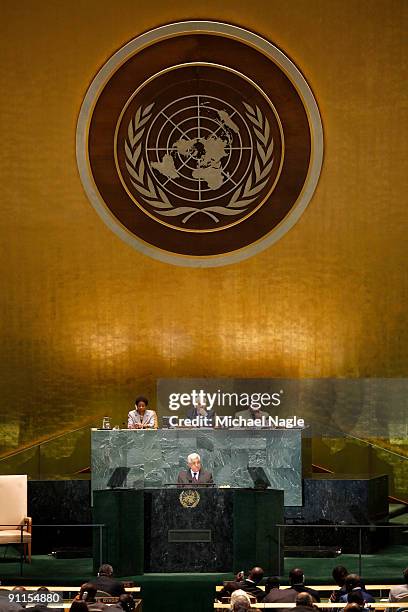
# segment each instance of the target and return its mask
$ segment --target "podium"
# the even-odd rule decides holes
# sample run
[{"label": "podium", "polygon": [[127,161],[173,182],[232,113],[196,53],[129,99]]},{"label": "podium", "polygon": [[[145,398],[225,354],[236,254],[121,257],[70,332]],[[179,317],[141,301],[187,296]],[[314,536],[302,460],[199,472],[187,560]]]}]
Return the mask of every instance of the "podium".
[{"label": "podium", "polygon": [[93,521],[105,525],[103,539],[103,555],[114,567],[118,575],[136,575],[148,572],[160,573],[175,572],[234,572],[260,564],[269,575],[279,574],[279,568],[283,567],[283,542],[279,541],[277,524],[283,524],[283,491],[271,490],[209,488],[205,487],[183,488],[158,488],[138,490],[94,490]]}]

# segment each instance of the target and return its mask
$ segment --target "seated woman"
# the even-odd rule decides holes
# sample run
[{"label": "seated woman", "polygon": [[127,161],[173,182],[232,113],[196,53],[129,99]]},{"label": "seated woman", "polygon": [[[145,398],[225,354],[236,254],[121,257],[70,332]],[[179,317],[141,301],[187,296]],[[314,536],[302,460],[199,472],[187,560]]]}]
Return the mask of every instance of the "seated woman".
[{"label": "seated woman", "polygon": [[138,396],[135,401],[135,409],[128,413],[128,429],[157,429],[158,424],[156,412],[152,410],[147,409],[148,399],[142,396]]}]

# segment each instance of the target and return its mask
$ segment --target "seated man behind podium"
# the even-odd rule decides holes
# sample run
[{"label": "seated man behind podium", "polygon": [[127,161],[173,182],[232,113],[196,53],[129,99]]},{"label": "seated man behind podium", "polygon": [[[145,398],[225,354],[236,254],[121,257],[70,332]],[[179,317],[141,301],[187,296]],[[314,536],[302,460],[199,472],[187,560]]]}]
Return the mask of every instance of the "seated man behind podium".
[{"label": "seated man behind podium", "polygon": [[180,486],[208,485],[212,485],[214,484],[211,472],[206,471],[202,469],[200,455],[196,453],[191,453],[187,458],[188,470],[184,470],[179,473],[177,484]]},{"label": "seated man behind podium", "polygon": [[261,410],[259,406],[254,406],[249,407],[249,408],[235,413],[235,417],[241,417],[247,421],[265,418],[265,422],[268,423],[269,413]]},{"label": "seated man behind podium", "polygon": [[196,419],[197,417],[201,417],[200,427],[214,427],[215,421],[215,409],[208,410],[206,405],[206,401],[197,401],[193,406],[189,408],[186,417],[188,419]]},{"label": "seated man behind podium", "polygon": [[157,429],[157,416],[155,411],[147,409],[148,401],[147,397],[142,396],[138,396],[135,401],[135,409],[128,413],[128,429]]}]

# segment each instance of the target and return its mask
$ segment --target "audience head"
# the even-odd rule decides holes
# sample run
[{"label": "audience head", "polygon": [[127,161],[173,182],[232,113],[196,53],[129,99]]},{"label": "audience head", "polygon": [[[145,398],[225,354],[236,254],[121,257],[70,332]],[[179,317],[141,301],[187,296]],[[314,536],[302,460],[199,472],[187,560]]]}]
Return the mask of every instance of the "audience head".
[{"label": "audience head", "polygon": [[362,607],[358,604],[354,602],[353,603],[349,603],[344,607],[344,611],[351,612],[356,612],[361,611]]},{"label": "audience head", "polygon": [[347,602],[350,603],[355,603],[360,607],[364,607],[365,602],[364,601],[363,595],[360,589],[358,589],[348,593],[347,598]]},{"label": "audience head", "polygon": [[280,578],[276,576],[271,576],[273,577],[268,577],[265,584],[265,594],[269,593],[272,589],[279,589],[280,585]]},{"label": "audience head", "polygon": [[258,584],[262,579],[264,574],[264,570],[260,567],[255,566],[257,567],[252,568],[249,574],[248,578],[254,582],[256,584]]},{"label": "audience head", "polygon": [[[50,593],[49,589],[46,587],[42,586],[37,589],[37,593],[41,595],[42,594],[46,594]],[[47,601],[44,602],[41,602],[41,605],[45,607],[49,606]]]},{"label": "audience head", "polygon": [[135,600],[134,600],[132,595],[128,593],[124,594],[122,594],[119,598],[118,604],[124,611],[125,612],[133,612],[135,608]]},{"label": "audience head", "polygon": [[248,604],[244,599],[242,602],[236,601],[232,609],[233,611],[234,612],[245,612],[248,610],[250,610],[250,604]]},{"label": "audience head", "polygon": [[289,574],[289,578],[291,585],[302,584],[304,583],[304,574],[303,569],[299,568],[294,568],[290,570]]},{"label": "audience head", "polygon": [[300,606],[313,608],[313,599],[311,595],[309,593],[305,592],[299,592],[295,600],[296,606]]},{"label": "audience head", "polygon": [[343,566],[335,566],[332,572],[332,576],[337,585],[341,587],[344,586],[345,580],[347,576],[349,573],[347,569]]},{"label": "audience head", "polygon": [[344,585],[347,591],[348,592],[349,592],[356,588],[361,587],[361,579],[359,575],[355,574],[348,574],[345,579]]},{"label": "audience head", "polygon": [[232,593],[230,603],[231,610],[234,612],[242,612],[250,609],[251,604],[250,599],[247,593],[240,588]]},{"label": "audience head", "polygon": [[113,575],[113,567],[109,564],[102,564],[99,569],[98,575],[101,576],[109,576],[109,577]]},{"label": "audience head", "polygon": [[92,583],[88,582],[83,584],[80,589],[79,595],[79,599],[86,602],[89,601],[94,601],[97,591],[97,587]]},{"label": "audience head", "polygon": [[237,599],[241,597],[245,598],[250,604],[250,598],[248,594],[242,589],[235,589],[231,594],[230,602],[232,606]]},{"label": "audience head", "polygon": [[406,584],[408,584],[408,567],[404,570],[403,575],[404,579]]},{"label": "audience head", "polygon": [[[13,587],[12,591],[18,591],[23,592],[21,591],[26,591],[26,588],[23,586],[20,585],[18,586]],[[19,604],[21,607],[21,609],[25,609],[27,605],[27,604],[22,602]]]}]

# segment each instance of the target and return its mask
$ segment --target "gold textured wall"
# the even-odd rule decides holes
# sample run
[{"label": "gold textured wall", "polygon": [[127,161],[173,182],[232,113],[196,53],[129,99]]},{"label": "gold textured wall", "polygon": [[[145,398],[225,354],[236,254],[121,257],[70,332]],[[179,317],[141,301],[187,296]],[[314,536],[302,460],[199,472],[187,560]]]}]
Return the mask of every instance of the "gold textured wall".
[{"label": "gold textured wall", "polygon": [[[124,419],[136,393],[145,392],[153,398],[156,378],[183,376],[289,377],[405,377],[408,371],[407,292],[407,236],[406,107],[407,23],[408,3],[403,0],[208,0],[203,2],[155,0],[22,0],[2,0],[0,36],[1,315],[1,433],[3,450],[15,448],[55,432],[78,427],[110,412],[118,423]],[[121,45],[146,30],[168,22],[187,19],[207,19],[233,22],[265,36],[282,49],[304,73],[320,106],[325,136],[325,156],[319,185],[310,205],[296,226],[271,248],[242,263],[216,269],[189,269],[163,264],[143,256],[122,242],[104,225],[84,195],[76,167],[75,130],[81,102],[95,73]]]}]

